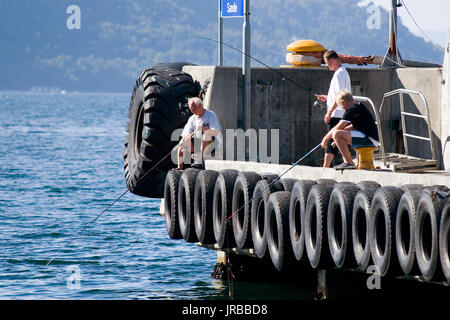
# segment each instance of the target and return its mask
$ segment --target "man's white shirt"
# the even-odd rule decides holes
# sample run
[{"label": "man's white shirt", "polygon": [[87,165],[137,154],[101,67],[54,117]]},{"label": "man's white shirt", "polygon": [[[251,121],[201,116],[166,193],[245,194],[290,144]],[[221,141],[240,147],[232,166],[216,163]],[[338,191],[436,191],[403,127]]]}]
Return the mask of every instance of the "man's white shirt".
[{"label": "man's white shirt", "polygon": [[[351,94],[351,83],[349,75],[346,69],[342,66],[337,70],[336,70],[331,81],[327,97],[327,106],[329,111],[334,104],[337,94],[340,90],[347,89]],[[338,105],[330,117],[342,118],[345,111]]]},{"label": "man's white shirt", "polygon": [[[221,131],[222,129],[215,113],[209,110],[205,110],[205,113],[200,117],[196,116],[195,114],[190,117],[184,128],[182,133],[182,137],[186,136],[194,132],[200,124],[209,126],[210,129]],[[196,132],[195,137],[201,139],[202,135],[202,130]]]}]

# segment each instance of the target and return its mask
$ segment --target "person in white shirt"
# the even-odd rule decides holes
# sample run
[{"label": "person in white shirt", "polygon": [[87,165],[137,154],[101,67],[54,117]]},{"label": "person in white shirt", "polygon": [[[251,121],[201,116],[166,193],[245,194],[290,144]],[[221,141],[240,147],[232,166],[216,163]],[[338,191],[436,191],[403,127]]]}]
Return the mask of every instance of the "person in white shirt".
[{"label": "person in white shirt", "polygon": [[[323,56],[325,62],[328,68],[335,72],[330,83],[329,90],[327,95],[316,95],[318,100],[327,103],[327,112],[324,118],[324,122],[329,125],[329,130],[331,130],[341,119],[345,111],[337,104],[336,99],[338,92],[344,89],[351,93],[351,83],[349,75],[346,69],[342,65],[338,55],[334,50],[327,50]],[[335,155],[339,152],[336,146],[332,146],[333,140],[329,140],[325,153],[323,167],[330,167]]]},{"label": "person in white shirt", "polygon": [[197,156],[192,167],[204,169],[203,160],[206,148],[213,142],[212,137],[216,137],[220,134],[222,129],[219,121],[216,115],[213,111],[205,109],[203,105],[203,101],[199,97],[195,97],[188,100],[189,109],[193,114],[188,120],[181,134],[182,137],[180,145],[178,149],[178,164],[177,169],[182,171],[184,156],[183,149],[186,148],[192,153],[194,150],[195,140],[201,141],[200,155]]}]

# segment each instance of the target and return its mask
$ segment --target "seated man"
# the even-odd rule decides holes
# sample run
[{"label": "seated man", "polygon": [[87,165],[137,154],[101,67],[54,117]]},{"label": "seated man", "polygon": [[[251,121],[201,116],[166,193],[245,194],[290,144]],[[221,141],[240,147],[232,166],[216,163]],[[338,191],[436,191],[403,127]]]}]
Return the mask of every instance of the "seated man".
[{"label": "seated man", "polygon": [[181,135],[182,137],[180,145],[178,149],[178,164],[177,169],[179,170],[183,169],[183,164],[184,156],[183,149],[187,148],[191,154],[195,150],[194,148],[196,140],[200,142],[200,155],[197,156],[192,167],[202,169],[204,168],[203,161],[206,147],[212,143],[212,138],[220,134],[222,129],[216,114],[212,111],[204,109],[202,99],[195,97],[188,100],[189,109],[193,114],[188,120]]},{"label": "seated man", "polygon": [[379,145],[378,140],[379,138],[376,124],[371,114],[366,107],[359,103],[355,104],[352,94],[346,90],[340,90],[336,98],[336,101],[341,107],[345,111],[339,123],[325,135],[321,143],[321,147],[325,149],[329,140],[333,139],[342,155],[344,162],[333,168],[340,169],[350,169],[356,167],[352,160],[351,154],[349,149],[349,145],[361,147],[373,147]]}]

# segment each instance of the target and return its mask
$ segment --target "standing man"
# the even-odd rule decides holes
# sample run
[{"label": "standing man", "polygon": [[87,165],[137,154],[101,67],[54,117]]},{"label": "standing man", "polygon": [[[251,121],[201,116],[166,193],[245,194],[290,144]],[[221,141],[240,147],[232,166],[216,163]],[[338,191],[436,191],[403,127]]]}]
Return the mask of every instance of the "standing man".
[{"label": "standing man", "polygon": [[[341,64],[338,54],[333,50],[327,50],[323,56],[325,62],[330,71],[335,71],[331,81],[327,95],[316,95],[317,99],[322,102],[327,102],[327,112],[324,118],[324,122],[329,125],[329,131],[340,121],[345,111],[336,103],[336,97],[338,92],[343,89],[348,90],[351,94],[351,83],[349,75],[346,69]],[[329,139],[325,153],[323,167],[330,167],[335,155],[338,153],[338,149],[331,145],[333,141]]]},{"label": "standing man", "polygon": [[[205,154],[206,147],[212,143],[212,138],[220,136],[222,128],[216,115],[213,111],[208,110],[204,108],[202,99],[195,97],[188,100],[189,109],[193,114],[188,120],[182,132],[181,137],[182,135],[181,143],[178,149],[178,164],[177,169],[182,171],[184,156],[183,150],[188,149],[190,153],[194,152],[194,163],[191,167],[200,169],[204,169],[203,159]],[[197,140],[200,144],[200,154],[195,155],[195,146]]]},{"label": "standing man", "polygon": [[352,160],[349,146],[358,147],[377,147],[379,144],[379,138],[377,126],[373,117],[366,107],[361,104],[356,104],[350,92],[346,90],[342,90],[338,94],[336,98],[337,103],[341,106],[344,111],[342,118],[335,127],[328,132],[324,137],[321,143],[321,147],[325,149],[328,142],[333,138],[343,157],[344,163],[334,167],[336,169],[354,169],[355,165]]}]

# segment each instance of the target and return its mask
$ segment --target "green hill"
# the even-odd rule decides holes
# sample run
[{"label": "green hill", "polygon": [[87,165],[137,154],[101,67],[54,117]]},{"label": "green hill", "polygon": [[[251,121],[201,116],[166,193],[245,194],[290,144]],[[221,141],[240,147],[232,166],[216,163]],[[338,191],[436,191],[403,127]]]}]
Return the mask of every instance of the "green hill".
[{"label": "green hill", "polygon": [[[217,1],[209,0],[184,1],[178,0],[69,0],[30,0],[26,1],[2,0],[0,4],[0,39],[2,46],[0,53],[0,89],[28,90],[35,86],[59,87],[68,90],[129,92],[140,70],[160,62],[177,61],[188,61],[201,65],[217,64],[217,44],[199,37],[217,38]],[[367,29],[367,21],[370,16],[366,7],[359,7],[356,0],[345,1],[333,0],[258,0],[251,3],[252,55],[269,65],[276,66],[285,63],[286,44],[299,39],[313,39],[342,53],[358,55],[385,54],[387,46],[389,13],[380,8],[380,29]],[[444,55],[431,44],[412,34],[399,22],[399,48],[404,58],[440,63]],[[224,26],[224,42],[241,49],[242,19],[225,19]],[[69,16],[65,9],[74,2],[81,8],[81,30],[69,30],[65,24]],[[225,47],[225,65],[241,65],[241,54]]]}]

